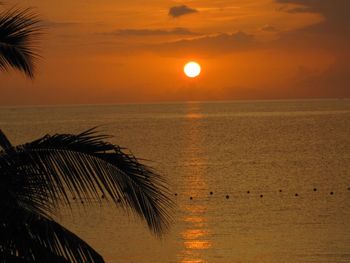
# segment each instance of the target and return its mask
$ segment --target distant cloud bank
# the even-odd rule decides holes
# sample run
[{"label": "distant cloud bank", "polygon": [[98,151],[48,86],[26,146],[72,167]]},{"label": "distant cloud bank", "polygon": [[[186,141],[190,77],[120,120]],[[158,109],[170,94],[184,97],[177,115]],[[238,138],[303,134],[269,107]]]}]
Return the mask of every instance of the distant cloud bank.
[{"label": "distant cloud bank", "polygon": [[193,32],[188,29],[180,27],[176,28],[168,29],[143,29],[145,28],[138,29],[120,29],[112,33],[113,34],[119,36],[154,36],[175,35],[181,35],[185,36],[198,35],[197,33]]},{"label": "distant cloud bank", "polygon": [[198,38],[192,39],[188,39],[154,45],[149,47],[157,52],[165,53],[169,55],[178,55],[191,54],[195,51],[199,56],[199,54],[206,55],[210,54],[227,53],[234,52],[256,47],[257,44],[255,40],[254,35],[249,34],[240,31],[235,33],[229,34],[219,34],[211,36],[203,36]]},{"label": "distant cloud bank", "polygon": [[278,28],[272,25],[266,25],[262,27],[261,30],[267,32],[277,32],[279,31]]},{"label": "distant cloud bank", "polygon": [[189,7],[185,5],[181,5],[179,6],[175,6],[170,8],[169,11],[169,16],[176,18],[185,15],[193,13],[197,13],[199,11],[197,10]]}]

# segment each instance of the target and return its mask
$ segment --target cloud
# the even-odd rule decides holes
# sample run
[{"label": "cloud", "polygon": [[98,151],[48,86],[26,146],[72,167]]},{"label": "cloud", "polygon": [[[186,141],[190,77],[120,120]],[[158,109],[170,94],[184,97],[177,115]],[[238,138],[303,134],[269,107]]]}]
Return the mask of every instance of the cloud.
[{"label": "cloud", "polygon": [[277,32],[279,31],[278,28],[272,25],[266,25],[262,27],[261,30],[267,32]]},{"label": "cloud", "polygon": [[350,31],[350,0],[331,0],[333,1],[325,0],[275,0],[279,3],[289,5],[287,4],[298,5],[292,8],[282,9],[290,13],[318,13],[322,15],[325,20],[323,23],[328,26],[328,29],[335,29],[339,32],[340,30],[348,32]]},{"label": "cloud", "polygon": [[324,18],[320,21],[308,26],[287,32],[281,32],[281,41],[290,46],[294,45],[297,46],[322,47],[326,49],[334,51],[337,53],[339,48],[343,49],[350,44],[350,0],[334,0],[330,1],[324,0],[274,0],[278,3],[283,4],[279,10],[296,15],[300,13],[312,13],[319,14]]},{"label": "cloud", "polygon": [[282,7],[277,10],[282,11],[292,14],[301,13],[312,13],[316,12],[312,9],[308,7],[294,7],[290,8],[289,6],[286,6]]},{"label": "cloud", "polygon": [[315,24],[303,28],[288,32],[284,32],[280,36],[279,44],[304,48],[309,48],[311,52],[316,49],[322,49],[333,55],[335,61],[328,69],[322,72],[312,72],[305,70],[300,70],[293,85],[299,90],[300,95],[305,97],[318,95],[322,97],[350,97],[350,52],[348,47],[350,46],[350,0],[276,0],[276,2],[286,5],[281,10],[294,14],[303,13],[317,13],[323,16],[323,20]]},{"label": "cloud", "polygon": [[45,20],[40,23],[46,27],[52,28],[65,27],[69,27],[79,25],[79,23],[75,22],[67,22],[69,21],[62,22],[47,20]]},{"label": "cloud", "polygon": [[157,52],[165,53],[165,54],[177,56],[193,54],[201,55],[216,54],[233,52],[245,50],[257,46],[257,42],[255,40],[254,35],[248,34],[240,31],[232,34],[225,34],[225,33],[212,36],[206,36],[193,39],[189,39],[181,40],[173,42],[169,42],[151,46],[149,48]]},{"label": "cloud", "polygon": [[181,5],[179,6],[175,6],[170,8],[169,11],[169,16],[171,16],[175,18],[180,17],[184,15],[190,14],[193,13],[197,13],[198,11],[198,10],[191,8],[185,5]]},{"label": "cloud", "polygon": [[198,33],[193,32],[188,29],[179,27],[178,28],[166,29],[143,29],[145,28],[137,29],[120,29],[116,31],[115,31],[111,34],[118,36],[157,36],[176,35],[191,36],[198,35]]},{"label": "cloud", "polygon": [[350,80],[349,55],[344,55],[346,57],[340,58],[326,70],[321,72],[315,72],[311,70],[306,69],[302,67],[298,72],[294,80],[291,84],[293,85],[296,92],[302,97],[321,97],[346,98],[344,97],[350,98]]}]

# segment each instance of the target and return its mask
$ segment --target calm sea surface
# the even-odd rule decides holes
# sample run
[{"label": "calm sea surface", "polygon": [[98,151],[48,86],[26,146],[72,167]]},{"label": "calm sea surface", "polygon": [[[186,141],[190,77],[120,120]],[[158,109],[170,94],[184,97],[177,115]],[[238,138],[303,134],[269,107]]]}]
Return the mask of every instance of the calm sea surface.
[{"label": "calm sea surface", "polygon": [[151,160],[151,165],[168,179],[176,206],[173,212],[174,222],[170,231],[162,241],[153,237],[141,221],[112,207],[97,205],[87,209],[77,208],[73,214],[63,211],[58,220],[89,243],[110,263],[255,263],[350,262],[350,159],[350,100],[314,100],[310,101],[254,101],[248,102],[161,104],[100,106],[34,107],[14,107],[0,108],[0,127],[15,144],[35,139],[48,133],[76,133],[97,125],[104,133],[115,135],[111,142],[130,148],[136,156]]}]

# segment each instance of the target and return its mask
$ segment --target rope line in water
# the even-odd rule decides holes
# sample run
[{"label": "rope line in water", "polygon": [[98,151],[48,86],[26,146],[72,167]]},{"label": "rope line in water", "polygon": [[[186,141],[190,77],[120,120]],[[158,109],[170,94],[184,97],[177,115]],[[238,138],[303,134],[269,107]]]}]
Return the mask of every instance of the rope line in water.
[{"label": "rope line in water", "polygon": [[[333,195],[332,196],[336,194],[336,191],[331,191],[327,194],[329,195]],[[317,192],[321,192],[316,188],[314,188],[310,191]],[[278,192],[281,193],[288,193],[286,190],[285,192],[281,189],[279,189]],[[245,192],[248,196],[249,195],[253,193],[249,190]],[[209,192],[209,196],[213,196],[215,192],[211,191]],[[224,195],[224,198],[229,199],[230,199],[230,195],[226,194],[228,195]],[[260,193],[256,192],[259,196],[261,198],[265,197],[263,196],[265,195],[261,193],[260,195],[258,194]],[[294,193],[295,198],[300,196],[298,192],[296,193]],[[240,196],[244,193],[242,192],[236,192],[237,194],[241,194]],[[192,200],[195,198],[192,196],[190,196],[189,199]],[[179,194],[178,193],[174,193],[174,196],[179,196]],[[350,187],[349,187],[347,189],[350,193]],[[266,194],[266,190],[264,193]],[[342,191],[338,191],[338,193],[340,192]],[[290,191],[289,193],[291,193]]]},{"label": "rope line in water", "polygon": [[[229,199],[233,196],[233,197],[238,196],[240,197],[244,195],[248,196],[253,196],[254,192],[249,190],[245,192],[240,191],[235,193],[237,194],[235,195],[230,195],[228,194],[224,195],[220,194],[225,199]],[[278,193],[286,193],[290,194],[290,196],[294,195],[294,197],[300,197],[300,192],[298,192],[294,193],[290,191],[286,191],[282,189],[278,189]],[[262,198],[266,197],[267,193],[276,193],[273,191],[264,191],[263,193],[256,191],[255,193],[258,197]],[[96,201],[92,198],[88,199],[88,198],[77,199],[76,197],[72,197],[72,200],[79,202],[84,203],[84,201]],[[339,190],[341,191],[331,191],[327,194],[333,196],[337,194],[335,193],[340,193],[343,191]],[[215,195],[213,191],[210,191],[207,197],[217,196],[219,195]],[[321,193],[318,188],[314,188],[309,192],[316,192]],[[189,199],[192,200],[196,197],[193,196],[189,196]],[[179,195],[178,193],[174,193],[175,198],[176,197],[180,196]],[[350,187],[346,188],[347,192],[350,192]],[[103,195],[101,195],[101,198],[103,199],[107,198]],[[121,202],[120,198],[119,200],[118,198],[117,203]]]}]

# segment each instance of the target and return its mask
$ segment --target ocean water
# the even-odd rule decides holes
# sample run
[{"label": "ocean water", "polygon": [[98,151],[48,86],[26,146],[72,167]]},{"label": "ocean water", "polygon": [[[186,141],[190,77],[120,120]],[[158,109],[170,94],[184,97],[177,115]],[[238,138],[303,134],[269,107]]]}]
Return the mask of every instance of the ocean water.
[{"label": "ocean water", "polygon": [[138,157],[153,160],[148,163],[167,179],[176,205],[173,211],[173,225],[162,240],[151,235],[142,221],[111,206],[105,205],[82,208],[77,205],[71,214],[64,210],[57,216],[60,222],[87,241],[110,263],[254,263],[258,262],[275,263],[309,263],[350,262],[350,165],[350,100],[300,100],[295,101],[255,101],[214,103],[198,102],[166,104],[44,107],[12,107],[0,108],[0,127],[8,136],[13,143],[21,143],[35,139],[48,133],[76,133],[98,125],[103,133],[114,135],[112,142],[128,148]]}]

